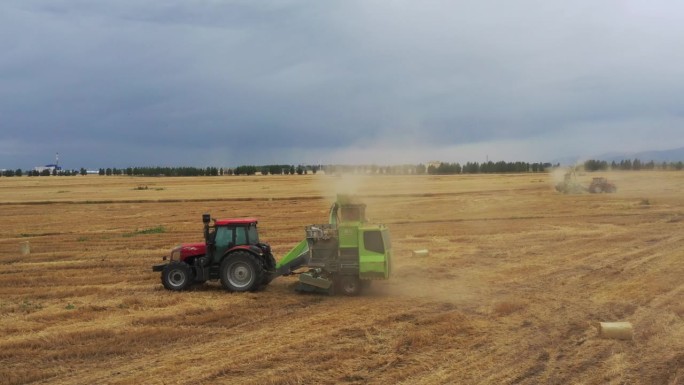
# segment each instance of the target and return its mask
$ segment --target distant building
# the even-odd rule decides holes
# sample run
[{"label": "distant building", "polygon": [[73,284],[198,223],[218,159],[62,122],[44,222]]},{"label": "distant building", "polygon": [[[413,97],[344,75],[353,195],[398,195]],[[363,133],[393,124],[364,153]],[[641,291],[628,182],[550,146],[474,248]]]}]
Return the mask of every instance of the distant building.
[{"label": "distant building", "polygon": [[55,163],[53,164],[49,164],[42,167],[34,167],[34,171],[41,173],[48,169],[51,174],[53,173],[62,171],[62,167],[59,166],[59,153],[56,153],[55,159]]},{"label": "distant building", "polygon": [[50,164],[42,167],[38,166],[39,167],[34,167],[34,171],[36,171],[40,173],[44,172],[45,170],[49,170],[51,174],[55,172],[56,171],[58,172],[62,170],[62,168],[56,164]]}]

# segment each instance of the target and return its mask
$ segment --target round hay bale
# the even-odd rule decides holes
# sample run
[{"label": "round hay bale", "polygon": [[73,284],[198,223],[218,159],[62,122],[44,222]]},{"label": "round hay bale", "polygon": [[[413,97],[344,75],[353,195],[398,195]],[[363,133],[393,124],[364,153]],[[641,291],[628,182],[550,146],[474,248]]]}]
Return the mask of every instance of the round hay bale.
[{"label": "round hay bale", "polygon": [[633,330],[631,322],[599,322],[599,335],[601,338],[612,339],[629,340],[633,339]]}]

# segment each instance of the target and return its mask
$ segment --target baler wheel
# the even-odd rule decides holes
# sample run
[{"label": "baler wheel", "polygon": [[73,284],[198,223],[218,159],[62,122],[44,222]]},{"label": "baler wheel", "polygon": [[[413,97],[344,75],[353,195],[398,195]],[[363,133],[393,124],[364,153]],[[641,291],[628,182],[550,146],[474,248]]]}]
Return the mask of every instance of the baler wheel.
[{"label": "baler wheel", "polygon": [[263,270],[262,266],[253,255],[243,251],[237,251],[224,258],[220,268],[220,278],[222,286],[227,290],[239,292],[250,291],[254,291],[258,289],[263,280]]},{"label": "baler wheel", "polygon": [[342,276],[338,277],[337,288],[339,292],[347,296],[356,296],[360,294],[362,290],[362,284],[358,277],[352,276]]},{"label": "baler wheel", "polygon": [[180,291],[187,289],[192,282],[191,271],[190,266],[183,262],[177,261],[173,261],[165,266],[161,275],[161,280],[164,287],[169,290]]}]

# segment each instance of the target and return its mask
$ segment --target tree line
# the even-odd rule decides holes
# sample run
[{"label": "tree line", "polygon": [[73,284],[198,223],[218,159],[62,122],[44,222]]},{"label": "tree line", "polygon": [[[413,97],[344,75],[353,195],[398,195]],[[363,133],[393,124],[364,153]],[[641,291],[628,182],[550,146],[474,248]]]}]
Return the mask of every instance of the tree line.
[{"label": "tree line", "polygon": [[[279,164],[258,166],[254,165],[243,165],[232,168],[212,167],[139,167],[117,168],[99,168],[98,174],[104,176],[213,176],[240,175],[296,175],[315,174],[320,171],[326,174],[365,174],[374,175],[378,174],[391,175],[444,175],[469,174],[540,173],[557,166],[550,163],[507,162],[502,161],[496,162],[489,161],[484,163],[468,162],[464,164],[444,162],[427,165],[423,164],[409,164],[388,166],[368,165],[342,165],[338,164],[322,165],[296,165]],[[586,160],[583,165],[586,171],[624,170],[684,170],[684,162],[644,162],[638,159],[607,162],[602,160]],[[87,175],[88,171],[84,167],[79,170],[67,170],[45,169],[41,171],[33,170],[25,171],[21,169],[11,170],[1,170],[0,176],[4,177],[23,176],[64,176]]]},{"label": "tree line", "polygon": [[296,166],[292,165],[280,164],[282,165],[267,165],[261,166],[247,165],[239,166],[233,169],[228,169],[228,175],[254,175],[257,173],[261,173],[261,175],[292,175],[315,174],[320,170],[321,166],[309,165],[300,165]]},{"label": "tree line", "polygon": [[656,162],[652,160],[648,162],[643,162],[638,159],[627,159],[619,162],[615,161],[610,162],[599,160],[588,160],[584,162],[584,170],[589,171],[624,170],[628,171],[632,170],[636,171],[643,170],[653,170],[657,169],[662,170],[684,170],[684,162],[681,161],[677,162]]},{"label": "tree line", "polygon": [[320,168],[318,166],[270,165],[261,166],[247,165],[244,165],[233,168],[211,167],[202,168],[194,167],[129,167],[124,169],[112,168],[100,168],[98,174],[107,176],[116,175],[139,176],[213,176],[236,175],[254,175],[257,173],[264,175],[288,175],[314,173]]},{"label": "tree line", "polygon": [[531,172],[535,173],[542,172],[553,166],[549,163],[506,162],[502,161],[496,162],[489,161],[484,163],[472,162],[468,162],[463,165],[456,163],[442,163],[437,166],[432,165],[427,168],[427,173],[435,175],[464,174],[490,174],[494,173],[498,174],[511,173],[526,173]]},{"label": "tree line", "polygon": [[6,177],[21,176],[66,176],[87,175],[87,171],[84,167],[79,170],[67,170],[45,169],[41,171],[34,170],[30,170],[24,171],[19,168],[15,170],[4,170],[0,172],[0,176]]},{"label": "tree line", "polygon": [[123,175],[128,176],[216,176],[223,175],[223,169],[215,167],[197,168],[199,167],[129,167],[127,168],[100,168],[98,171],[98,175],[111,176]]}]

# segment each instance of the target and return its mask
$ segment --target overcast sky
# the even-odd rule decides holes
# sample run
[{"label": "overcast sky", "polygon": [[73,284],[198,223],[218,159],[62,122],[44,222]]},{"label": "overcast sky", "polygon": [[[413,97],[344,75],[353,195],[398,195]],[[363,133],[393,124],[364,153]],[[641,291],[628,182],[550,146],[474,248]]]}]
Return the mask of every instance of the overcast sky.
[{"label": "overcast sky", "polygon": [[673,0],[557,1],[535,0],[422,1],[218,0],[109,0],[1,0],[0,11],[0,168],[27,168],[52,162],[57,151],[64,167],[193,166],[286,163],[415,163],[436,160],[455,162],[494,160],[547,161],[567,157],[684,147],[684,2]]}]

